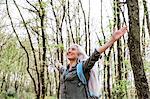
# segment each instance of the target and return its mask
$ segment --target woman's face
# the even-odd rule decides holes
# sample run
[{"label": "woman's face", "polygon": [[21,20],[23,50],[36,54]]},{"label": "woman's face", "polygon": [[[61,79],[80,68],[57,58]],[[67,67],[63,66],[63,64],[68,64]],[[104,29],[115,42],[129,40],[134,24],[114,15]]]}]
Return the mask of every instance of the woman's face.
[{"label": "woman's face", "polygon": [[70,60],[76,60],[78,58],[79,52],[77,46],[72,46],[68,49],[67,54],[67,58]]}]

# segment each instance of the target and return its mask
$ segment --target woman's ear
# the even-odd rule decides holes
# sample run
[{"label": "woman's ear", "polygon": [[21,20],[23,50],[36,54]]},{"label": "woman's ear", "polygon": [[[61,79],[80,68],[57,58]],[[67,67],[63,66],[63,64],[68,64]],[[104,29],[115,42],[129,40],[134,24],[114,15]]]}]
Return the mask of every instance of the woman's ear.
[{"label": "woman's ear", "polygon": [[85,58],[84,57],[84,55],[80,54],[78,58],[81,59]]}]

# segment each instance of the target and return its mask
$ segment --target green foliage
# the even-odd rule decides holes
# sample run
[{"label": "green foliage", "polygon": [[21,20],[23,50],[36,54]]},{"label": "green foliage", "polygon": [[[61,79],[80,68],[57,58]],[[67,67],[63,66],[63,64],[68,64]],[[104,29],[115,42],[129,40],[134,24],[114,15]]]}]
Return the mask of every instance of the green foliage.
[{"label": "green foliage", "polygon": [[[12,41],[8,41],[8,42],[5,46],[1,53],[1,54],[0,69],[4,71],[8,71],[15,72],[19,69],[18,64],[19,66],[18,62],[22,61],[20,59],[23,53],[21,51],[19,47],[18,45],[17,47],[17,42],[14,37],[13,39],[12,39],[9,39]],[[18,61],[19,59],[20,61]]]},{"label": "green foliage", "polygon": [[144,69],[148,74],[150,71],[150,62],[148,61],[144,61]]},{"label": "green foliage", "polygon": [[52,44],[48,46],[48,49],[51,50],[57,48],[63,50],[64,50],[64,45],[62,44],[57,44],[59,45],[53,44]]},{"label": "green foliage", "polygon": [[129,83],[127,80],[121,80],[117,82],[116,85],[115,84],[112,90],[112,94],[113,96],[117,96],[124,97],[126,92],[127,88],[126,86],[130,84]]},{"label": "green foliage", "polygon": [[[30,92],[25,92],[17,93],[13,90],[12,89],[7,92],[5,92],[3,91],[0,95],[0,99],[35,99],[35,94]],[[54,97],[53,99],[55,99]],[[47,97],[47,99],[48,99],[48,98]],[[51,99],[51,98],[50,97],[50,99]]]},{"label": "green foliage", "polygon": [[[34,5],[38,7],[41,6],[44,8],[48,6],[48,0],[47,2],[43,1],[40,2],[42,3],[36,2]],[[40,6],[40,4],[41,4],[41,5]]]},{"label": "green foliage", "polygon": [[0,94],[0,99],[19,99],[17,97],[17,93],[16,93],[14,88],[11,88],[6,91],[8,92],[4,91]]},{"label": "green foliage", "polygon": [[57,99],[56,96],[50,96],[48,97],[48,96],[44,98],[46,99]]}]

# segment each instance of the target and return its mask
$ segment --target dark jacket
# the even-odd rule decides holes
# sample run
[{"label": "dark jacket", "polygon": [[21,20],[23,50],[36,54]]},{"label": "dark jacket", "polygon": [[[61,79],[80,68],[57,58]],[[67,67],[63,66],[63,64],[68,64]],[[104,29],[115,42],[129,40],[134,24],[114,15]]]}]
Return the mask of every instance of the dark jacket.
[{"label": "dark jacket", "polygon": [[[69,71],[69,68],[65,69],[62,69],[62,73],[60,81],[61,87],[60,86],[61,93],[60,91],[61,95],[61,99],[89,99],[88,97],[86,88],[84,84],[82,84],[77,75],[76,66],[72,68],[73,69]],[[85,75],[89,75],[90,70],[90,68],[91,70],[94,65],[97,60],[98,62],[99,56],[100,58],[100,54],[96,49],[91,56],[83,63],[83,68]]]}]

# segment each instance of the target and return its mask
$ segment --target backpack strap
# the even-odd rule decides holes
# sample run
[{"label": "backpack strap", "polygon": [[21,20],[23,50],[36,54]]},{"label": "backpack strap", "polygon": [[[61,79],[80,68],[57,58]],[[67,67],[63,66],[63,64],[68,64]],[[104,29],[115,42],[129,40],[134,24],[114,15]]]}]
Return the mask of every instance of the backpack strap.
[{"label": "backpack strap", "polygon": [[82,84],[84,84],[85,90],[86,95],[87,99],[89,99],[90,95],[88,88],[87,80],[84,74],[83,69],[82,63],[78,63],[80,64],[77,64],[77,73],[78,77]]},{"label": "backpack strap", "polygon": [[83,84],[87,85],[87,81],[85,76],[83,72],[83,68],[82,63],[78,63],[77,66],[77,74],[79,79]]}]

